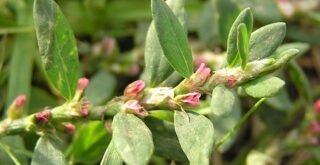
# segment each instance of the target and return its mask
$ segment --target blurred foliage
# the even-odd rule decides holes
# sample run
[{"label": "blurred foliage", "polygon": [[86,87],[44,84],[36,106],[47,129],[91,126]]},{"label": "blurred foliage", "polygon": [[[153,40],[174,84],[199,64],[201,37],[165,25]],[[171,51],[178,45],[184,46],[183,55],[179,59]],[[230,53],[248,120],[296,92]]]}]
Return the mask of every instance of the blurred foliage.
[{"label": "blurred foliage", "polygon": [[[314,111],[313,102],[320,97],[320,0],[186,0],[187,24],[187,29],[191,43],[195,65],[200,61],[206,62],[212,68],[218,68],[217,64],[226,49],[228,34],[233,22],[242,9],[249,7],[253,10],[255,21],[253,29],[257,29],[267,24],[281,21],[286,22],[287,28],[285,42],[292,42],[303,45],[298,49],[302,52],[298,59],[272,76],[282,77],[286,82],[287,86],[277,95],[267,100],[267,105],[262,106],[257,114],[224,145],[220,147],[220,152],[214,155],[214,161],[219,160],[217,164],[254,164],[258,162],[262,164],[320,164],[319,134],[313,134],[309,128],[311,121],[319,119]],[[114,96],[122,94],[124,87],[129,83],[143,75],[142,70],[144,66],[144,42],[151,19],[150,0],[56,0],[71,26],[76,37],[80,61],[81,75],[91,79],[91,84],[85,94],[85,98],[89,100],[95,105],[102,105]],[[32,17],[32,0],[0,0],[0,107],[2,118],[6,115],[5,109],[18,94],[27,94],[29,103],[26,113],[30,114],[59,104],[63,100],[49,83],[40,64],[41,60],[36,48],[35,34]],[[102,158],[111,138],[110,131],[110,125],[99,122],[91,122],[78,126],[76,133],[72,137],[63,133],[60,137],[64,145],[71,144],[68,148],[62,146],[62,152],[66,152],[71,163],[80,164],[97,164]],[[162,157],[160,161],[155,158],[151,160],[152,164],[161,165],[167,159],[172,159],[172,153],[165,148],[156,148],[164,143],[176,149],[177,162],[184,162],[186,158],[177,142],[177,138],[174,132],[172,122],[148,118],[146,122],[152,131],[156,147],[155,154]],[[24,164],[30,159],[30,153],[34,149],[37,136],[24,135],[4,138],[0,139],[1,148],[0,157],[0,162],[4,164],[14,164],[7,154],[11,152],[17,155],[17,159]],[[215,116],[211,117],[219,136],[223,136],[239,119],[240,114],[253,105],[254,100],[248,97],[244,89],[241,91],[241,108],[237,99],[237,107],[230,118],[215,120]],[[173,73],[166,81],[167,84],[175,84],[181,77]],[[275,51],[274,56],[290,48],[280,47]],[[159,134],[161,129],[172,130],[165,134]],[[209,106],[205,106],[198,111],[206,111]],[[202,104],[210,102],[209,96]],[[159,123],[158,127],[153,123]]]}]

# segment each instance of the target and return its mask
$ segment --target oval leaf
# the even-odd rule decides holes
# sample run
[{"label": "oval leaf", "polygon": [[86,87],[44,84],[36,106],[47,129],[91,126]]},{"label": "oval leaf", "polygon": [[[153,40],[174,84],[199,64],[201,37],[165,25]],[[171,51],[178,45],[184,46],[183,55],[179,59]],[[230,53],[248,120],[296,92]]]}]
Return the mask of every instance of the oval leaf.
[{"label": "oval leaf", "polygon": [[188,159],[191,165],[209,165],[213,146],[214,142],[214,131],[213,126],[210,120],[205,117],[201,115],[176,111],[175,110],[174,120],[175,130],[182,148]]},{"label": "oval leaf", "polygon": [[108,72],[104,70],[101,70],[91,78],[89,85],[85,91],[84,97],[88,99],[92,105],[99,105],[108,100],[113,96],[116,85],[117,82],[115,77],[111,74]]},{"label": "oval leaf", "polygon": [[249,41],[249,37],[247,29],[245,23],[244,25],[243,23],[239,25],[238,30],[237,42],[237,46],[241,61],[241,65],[242,69],[245,69],[246,66],[248,61],[248,57]]},{"label": "oval leaf", "polygon": [[173,160],[181,162],[187,162],[188,160],[181,147],[178,140],[177,136],[175,132],[173,123],[171,122],[166,121],[154,118],[155,117],[150,117],[146,118],[146,125],[149,127],[152,132],[153,139],[155,146],[155,154],[170,160]]},{"label": "oval leaf", "polygon": [[152,0],[152,13],[155,27],[161,47],[168,61],[175,70],[182,76],[186,78],[190,77],[193,72],[192,68],[193,68],[192,54],[188,42],[187,36],[182,26],[179,22],[177,18],[167,4],[162,0]]},{"label": "oval leaf", "polygon": [[[172,74],[174,70],[168,62],[166,58],[163,53],[156,31],[154,24],[154,22],[152,22],[147,33],[145,48],[145,74],[147,74],[147,82],[149,86],[153,87],[158,85],[166,79]],[[186,31],[186,14],[184,8],[184,4],[185,0],[167,0],[166,2],[168,5],[172,10],[177,17],[184,28]]]},{"label": "oval leaf", "polygon": [[284,86],[285,82],[279,78],[277,77],[262,77],[264,78],[259,78],[251,81],[242,86],[244,87],[243,88],[247,94],[255,98],[269,97],[273,96]]},{"label": "oval leaf", "polygon": [[122,165],[123,163],[123,161],[121,157],[115,147],[114,143],[111,141],[109,144],[107,149],[106,150],[102,160],[100,164],[101,165]]},{"label": "oval leaf", "polygon": [[77,85],[77,81],[79,77],[80,73],[78,57],[78,53],[76,45],[76,41],[74,35],[70,26],[63,14],[57,5],[53,0],[34,0],[34,16],[35,26],[39,48],[40,53],[42,58],[42,62],[45,68],[48,77],[50,81],[54,86],[66,99],[71,100],[75,92]]},{"label": "oval leaf", "polygon": [[33,153],[31,165],[43,165],[44,163],[47,165],[67,165],[67,163],[63,154],[59,148],[58,145],[59,145],[57,140],[52,137],[46,135],[41,137],[40,137],[35,147],[34,153]]},{"label": "oval leaf", "polygon": [[281,23],[275,23],[268,25],[264,26],[253,32],[250,38],[249,47],[249,61],[252,61],[262,59],[271,55],[277,48],[282,42],[285,36],[286,32],[286,27],[285,23],[279,22]]},{"label": "oval leaf", "polygon": [[237,40],[238,28],[240,24],[244,24],[245,27],[246,25],[247,31],[247,35],[245,36],[250,36],[252,30],[253,24],[253,17],[250,8],[247,8],[242,11],[234,22],[230,30],[227,43],[227,61],[229,65],[229,66],[233,66],[237,64],[238,62],[236,56],[237,58],[238,51],[237,44]]},{"label": "oval leaf", "polygon": [[120,112],[114,118],[112,126],[113,130],[113,141],[119,153],[124,161],[129,165],[146,165],[148,162],[153,152],[154,147],[152,139],[152,135],[150,131],[146,125],[137,117],[132,114],[128,114]]},{"label": "oval leaf", "polygon": [[232,90],[225,87],[223,85],[219,85],[213,89],[211,101],[211,110],[214,115],[221,116],[227,116],[231,113],[234,108],[235,110],[236,102],[236,95]]}]

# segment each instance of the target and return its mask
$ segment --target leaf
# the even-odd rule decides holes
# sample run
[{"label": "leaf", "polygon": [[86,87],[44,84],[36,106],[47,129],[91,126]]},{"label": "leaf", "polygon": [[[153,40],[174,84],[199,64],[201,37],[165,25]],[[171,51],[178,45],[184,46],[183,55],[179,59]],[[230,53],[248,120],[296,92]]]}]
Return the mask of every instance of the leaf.
[{"label": "leaf", "polygon": [[247,94],[255,98],[269,97],[273,96],[277,93],[278,93],[280,89],[284,86],[285,82],[279,78],[277,77],[261,77],[263,78],[258,78],[247,83],[243,85],[243,88]]},{"label": "leaf", "polygon": [[115,89],[117,81],[115,77],[107,71],[101,70],[91,78],[89,85],[85,91],[84,96],[85,98],[89,100],[92,105],[99,105],[108,100],[113,96]]},{"label": "leaf", "polygon": [[295,43],[290,43],[284,44],[278,47],[273,56],[276,58],[280,58],[278,57],[284,52],[291,49],[295,49],[299,50],[299,52],[297,56],[297,57],[301,56],[307,52],[310,48],[310,45],[307,43],[297,42],[293,42]]},{"label": "leaf", "polygon": [[236,57],[238,53],[238,48],[237,44],[239,39],[237,39],[239,35],[238,36],[239,27],[241,24],[245,24],[242,26],[245,26],[247,32],[246,33],[241,35],[245,35],[241,37],[245,37],[249,38],[250,35],[253,27],[253,17],[250,8],[246,8],[241,12],[232,25],[228,36],[227,45],[227,61],[230,67],[231,66],[235,66],[238,62]]},{"label": "leaf", "polygon": [[181,146],[183,150],[190,162],[190,165],[205,165],[205,164],[209,165],[211,156],[212,149],[214,144],[214,131],[213,126],[209,119],[201,115],[176,111],[175,110],[174,123],[176,132]]},{"label": "leaf", "polygon": [[[233,129],[240,119],[241,115],[241,107],[239,98],[236,94],[235,96],[235,104],[234,108],[230,113],[228,116],[217,116],[213,114],[213,113],[209,115],[211,122],[212,120],[213,126],[214,126],[215,134],[214,138],[216,142],[219,142],[229,131]],[[218,148],[220,150],[218,151],[224,152],[228,150],[229,149],[236,139],[238,132],[237,130],[231,137]]]},{"label": "leaf", "polygon": [[236,105],[236,96],[235,92],[232,92],[232,90],[225,87],[226,86],[220,85],[214,88],[212,92],[211,105],[210,107],[213,114],[219,116],[225,116],[223,117],[230,115],[230,114],[234,109]]},{"label": "leaf", "polygon": [[276,164],[275,160],[270,156],[264,153],[254,150],[252,150],[248,155],[246,159],[246,164],[249,165],[263,165],[272,164]]},{"label": "leaf", "polygon": [[115,146],[113,142],[111,141],[109,144],[108,148],[106,150],[102,160],[100,164],[101,165],[122,165],[123,163],[123,161],[121,157],[117,151]]},{"label": "leaf", "polygon": [[192,68],[193,68],[192,54],[188,42],[187,36],[182,26],[179,22],[177,18],[172,11],[168,6],[163,0],[152,0],[151,4],[154,23],[161,47],[168,61],[175,70],[182,76],[186,78],[190,77],[193,72]]},{"label": "leaf", "polygon": [[249,37],[247,30],[246,25],[242,23],[242,24],[239,25],[238,30],[237,42],[237,46],[241,61],[241,65],[242,69],[246,69],[245,68],[248,62],[248,58],[249,40],[250,35]]},{"label": "leaf", "polygon": [[152,155],[154,147],[152,139],[152,135],[150,131],[146,125],[137,117],[132,114],[128,114],[121,112],[114,117],[112,125],[113,131],[113,141],[115,145],[117,150],[126,164],[131,165],[146,165],[150,159]]},{"label": "leaf", "polygon": [[[10,61],[10,65],[9,72],[10,72],[8,86],[8,98],[6,104],[7,107],[14,101],[16,97],[22,94],[29,98],[30,96],[30,92],[32,76],[33,61],[34,55],[36,52],[35,38],[33,33],[29,32],[31,33],[17,34],[14,41],[13,50]],[[23,26],[29,26],[33,24],[32,14],[28,11],[32,9],[32,3],[27,3],[24,1],[15,1],[14,4],[16,6],[17,14],[17,21],[18,25]],[[27,98],[27,102],[25,103],[25,107],[24,111],[28,112],[29,100]]]},{"label": "leaf", "polygon": [[73,157],[74,162],[77,163],[94,164],[98,162],[103,155],[105,150],[109,143],[111,139],[111,135],[107,132],[104,126],[104,123],[100,121],[91,121],[91,122],[81,125],[77,130],[67,151],[68,158],[69,157]]},{"label": "leaf", "polygon": [[312,102],[312,89],[307,77],[307,76],[302,69],[296,62],[292,61],[293,62],[289,63],[289,75],[291,79],[292,80],[294,85],[297,89],[300,95],[302,95],[307,101]]},{"label": "leaf", "polygon": [[175,132],[173,123],[154,118],[155,117],[149,117],[145,119],[146,123],[146,124],[152,132],[152,135],[155,146],[155,154],[170,160],[173,160],[181,162],[187,162],[188,160],[181,147],[178,140],[177,136]]},{"label": "leaf", "polygon": [[217,16],[218,26],[220,38],[221,41],[223,46],[228,48],[229,47],[228,42],[228,37],[230,33],[230,30],[240,11],[238,7],[234,2],[235,1],[227,0],[214,0],[213,4],[214,2],[215,9],[217,12]]},{"label": "leaf", "polygon": [[282,22],[278,22],[280,23],[275,23],[264,26],[253,32],[251,35],[249,43],[249,61],[252,61],[262,59],[267,57],[271,55],[277,48],[282,42],[285,36],[286,32],[286,24]]},{"label": "leaf", "polygon": [[[150,24],[147,34],[145,48],[145,74],[147,74],[147,83],[152,87],[159,85],[162,82],[172,74],[174,70],[168,62],[162,50],[156,31],[154,21]],[[186,32],[186,15],[185,11],[183,7],[184,7],[185,0],[167,0],[166,2],[178,19],[183,26]]]},{"label": "leaf", "polygon": [[61,11],[56,3],[52,0],[34,0],[34,14],[35,26],[39,48],[40,53],[42,57],[42,62],[45,68],[47,76],[51,82],[54,86],[67,100],[71,100],[75,92],[77,86],[77,82],[80,74],[78,55],[75,38],[71,28],[69,24]]},{"label": "leaf", "polygon": [[28,164],[28,157],[24,154],[21,152],[17,152],[20,151],[26,151],[24,142],[22,138],[20,136],[16,135],[13,135],[9,136],[1,137],[0,141],[1,145],[2,145],[9,148],[13,155],[8,157],[8,153],[4,153],[7,151],[0,150],[0,161],[2,164],[11,165],[16,165],[15,161],[13,161],[12,157],[13,156],[22,164]]},{"label": "leaf", "polygon": [[53,139],[53,137],[49,137],[49,135],[45,135],[41,137],[40,137],[35,147],[34,153],[32,158],[31,165],[41,165],[45,162],[46,165],[67,165],[67,163],[63,154],[59,148],[58,146],[59,144],[57,140],[58,139]]},{"label": "leaf", "polygon": [[209,48],[211,48],[216,47],[219,43],[219,32],[217,18],[217,14],[218,14],[214,8],[214,3],[213,5],[212,1],[207,1],[206,3],[205,1],[204,7],[201,13],[200,21],[200,25],[198,26],[197,30],[199,37],[200,41],[206,46]]}]

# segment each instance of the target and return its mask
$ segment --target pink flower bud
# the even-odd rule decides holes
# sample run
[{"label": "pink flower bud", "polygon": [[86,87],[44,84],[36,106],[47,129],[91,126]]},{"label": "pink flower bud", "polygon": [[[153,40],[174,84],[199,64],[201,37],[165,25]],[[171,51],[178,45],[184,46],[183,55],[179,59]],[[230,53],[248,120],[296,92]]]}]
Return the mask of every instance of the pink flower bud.
[{"label": "pink flower bud", "polygon": [[116,41],[114,38],[109,37],[105,37],[102,42],[105,49],[106,54],[109,55],[112,53],[115,47]]},{"label": "pink flower bud", "polygon": [[135,96],[142,92],[145,86],[145,82],[141,80],[138,80],[130,84],[125,88],[124,95],[127,96]]},{"label": "pink flower bud", "polygon": [[201,78],[199,79],[205,80],[210,77],[211,73],[211,69],[207,67],[206,67],[204,63],[201,63],[200,66],[196,72],[196,76],[199,77]]},{"label": "pink flower bud", "polygon": [[86,78],[80,78],[78,81],[78,85],[77,89],[79,90],[83,90],[88,86],[89,82],[90,81]]},{"label": "pink flower bud", "polygon": [[63,125],[65,129],[65,131],[69,134],[74,134],[74,133],[76,129],[75,125],[74,125],[70,123],[63,123]]},{"label": "pink flower bud", "polygon": [[177,101],[179,101],[186,104],[186,105],[194,107],[198,106],[200,104],[200,100],[199,100],[201,96],[201,94],[197,92],[191,92],[193,93],[184,94],[186,95],[181,95],[181,98]]},{"label": "pink flower bud", "polygon": [[320,99],[318,99],[314,104],[314,109],[316,113],[316,114],[320,114]]},{"label": "pink flower bud", "polygon": [[85,117],[89,115],[89,109],[90,105],[89,101],[83,101],[81,105],[81,107],[80,112],[81,116]]},{"label": "pink flower bud", "polygon": [[233,75],[231,75],[227,77],[227,85],[228,87],[232,87],[236,84],[237,80],[237,78]]},{"label": "pink flower bud", "polygon": [[124,106],[124,110],[127,112],[130,112],[142,117],[144,117],[148,115],[148,112],[139,104],[137,100],[130,100],[126,102]]},{"label": "pink flower bud", "polygon": [[312,133],[316,134],[320,133],[320,123],[319,125],[318,121],[314,120],[315,121],[312,121],[310,125],[310,129]]},{"label": "pink flower bud", "polygon": [[36,122],[39,123],[44,124],[48,124],[49,120],[51,116],[52,115],[50,110],[44,110],[44,111],[36,113],[35,116]]},{"label": "pink flower bud", "polygon": [[26,96],[25,95],[22,95],[18,96],[15,100],[15,106],[18,108],[24,105],[24,104],[26,100]]}]

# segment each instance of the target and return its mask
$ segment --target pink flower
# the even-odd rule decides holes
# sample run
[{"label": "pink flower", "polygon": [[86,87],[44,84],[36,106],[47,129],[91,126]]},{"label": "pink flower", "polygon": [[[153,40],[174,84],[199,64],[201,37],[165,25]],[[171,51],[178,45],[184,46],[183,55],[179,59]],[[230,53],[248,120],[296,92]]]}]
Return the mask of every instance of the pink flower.
[{"label": "pink flower", "polygon": [[78,85],[77,89],[79,90],[83,90],[88,86],[89,82],[90,81],[86,78],[80,78],[78,81]]},{"label": "pink flower", "polygon": [[189,106],[195,107],[199,105],[200,104],[200,100],[199,100],[201,96],[201,94],[197,92],[191,92],[193,93],[184,94],[186,95],[181,95],[181,98],[178,100],[181,101],[183,103],[184,103]]},{"label": "pink flower", "polygon": [[135,96],[142,92],[145,86],[145,82],[141,80],[138,80],[130,84],[125,88],[124,95],[127,96]]},{"label": "pink flower", "polygon": [[26,96],[25,95],[22,95],[18,96],[15,100],[15,106],[18,108],[24,105],[24,104],[26,100]]},{"label": "pink flower", "polygon": [[39,112],[34,115],[37,123],[47,124],[48,123],[50,118],[51,118],[51,114],[52,115],[50,110],[45,110],[41,112]]},{"label": "pink flower", "polygon": [[312,133],[316,134],[320,133],[320,123],[319,125],[318,121],[314,120],[315,121],[312,121],[310,125],[310,129]]},{"label": "pink flower", "polygon": [[205,81],[206,79],[210,77],[211,73],[211,69],[207,67],[206,67],[204,63],[201,63],[199,67],[196,72],[196,76],[200,78],[200,79]]},{"label": "pink flower", "polygon": [[131,100],[127,101],[124,105],[124,109],[126,112],[130,112],[143,117],[148,115],[148,112],[139,104],[137,100]]},{"label": "pink flower", "polygon": [[227,81],[227,85],[228,87],[232,87],[236,84],[237,80],[237,79],[234,75],[230,75],[229,77],[228,75]]},{"label": "pink flower", "polygon": [[320,99],[318,99],[314,104],[314,108],[316,113],[319,114],[320,114]]},{"label": "pink flower", "polygon": [[86,101],[86,100],[82,102],[81,105],[80,112],[81,116],[85,117],[89,115],[89,109],[90,105],[89,101]]},{"label": "pink flower", "polygon": [[70,123],[63,123],[63,125],[65,129],[65,131],[69,134],[74,134],[74,133],[76,129],[75,125],[74,125]]}]

